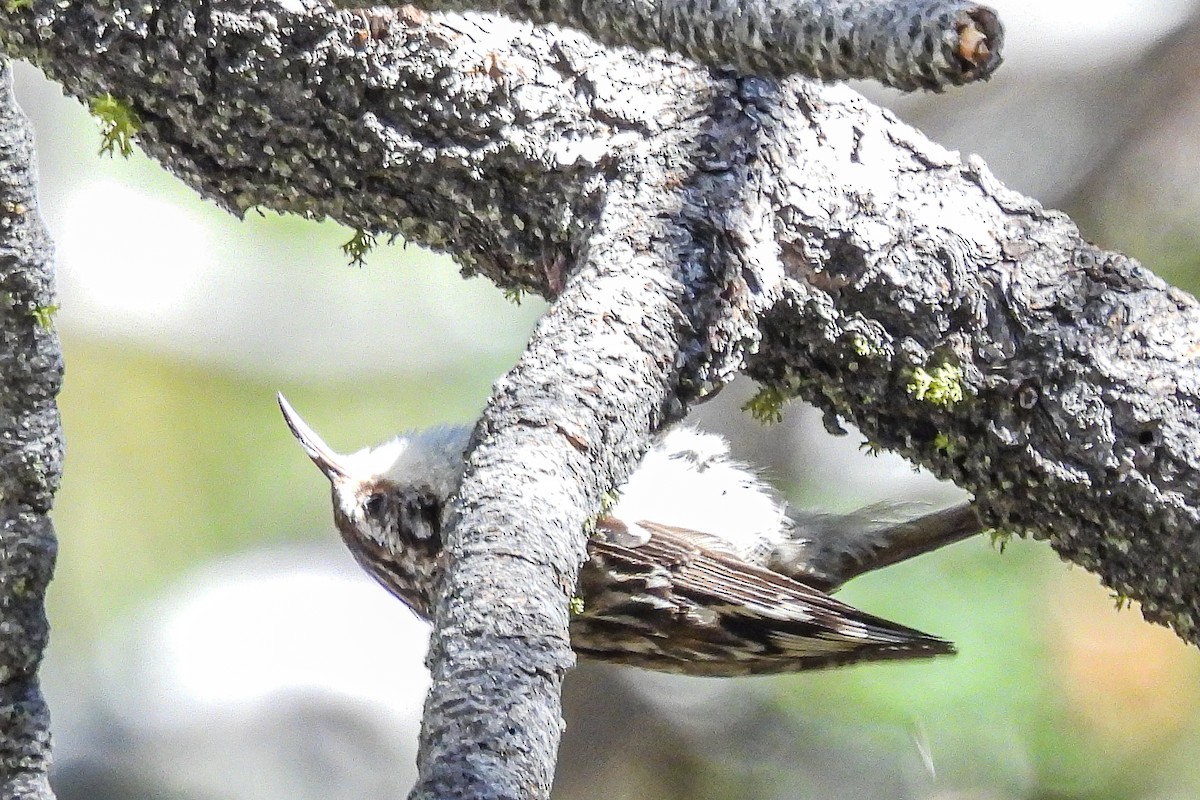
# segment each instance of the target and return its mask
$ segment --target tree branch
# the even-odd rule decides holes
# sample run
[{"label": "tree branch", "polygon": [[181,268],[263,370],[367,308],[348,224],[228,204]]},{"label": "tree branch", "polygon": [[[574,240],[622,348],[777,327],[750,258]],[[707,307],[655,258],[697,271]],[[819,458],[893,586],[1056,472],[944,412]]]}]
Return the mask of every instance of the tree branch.
[{"label": "tree branch", "polygon": [[559,700],[562,677],[574,660],[567,634],[567,607],[585,551],[587,520],[611,484],[631,472],[662,419],[680,339],[679,285],[663,277],[658,266],[642,258],[633,270],[599,267],[573,278],[537,331],[521,361],[497,389],[482,422],[456,509],[458,518],[448,539],[448,568],[437,605],[430,659],[434,682],[427,705],[419,764],[421,779],[413,797],[531,798],[548,796],[561,726]]},{"label": "tree branch", "polygon": [[[491,11],[539,24],[558,24],[585,31],[604,44],[673,51],[713,67],[730,67],[742,73],[785,77],[796,73],[823,80],[872,79],[903,90],[926,89],[935,91],[989,77],[1000,64],[1004,33],[996,12],[981,4],[959,0],[729,0],[714,3],[677,0],[631,3],[620,0],[572,0],[555,4],[530,0],[435,0],[419,4],[428,11]],[[356,0],[338,0],[337,5],[351,8],[363,5]]]},{"label": "tree branch", "polygon": [[[582,267],[572,273],[514,370],[498,385],[478,429],[447,545],[448,565],[437,606],[430,659],[435,685],[429,696],[419,764],[422,778],[414,796],[511,798],[548,797],[558,735],[560,681],[573,660],[567,633],[567,598],[572,597],[586,549],[586,532],[604,493],[628,476],[663,423],[683,415],[689,402],[723,380],[741,361],[740,343],[755,338],[759,316],[778,297],[780,273],[750,256],[771,237],[764,227],[736,246],[718,249],[697,238],[695,212],[681,208],[691,192],[701,190],[710,201],[705,214],[727,210],[737,221],[736,229],[707,230],[707,236],[744,235],[745,184],[713,182],[696,167],[719,144],[684,124],[648,156],[647,168],[610,186],[594,232],[582,251]],[[720,99],[703,119],[731,117],[723,130],[755,138],[734,104]],[[677,215],[646,217],[642,210],[665,197],[674,197]],[[709,326],[712,310],[736,295],[740,312]],[[478,742],[503,742],[502,748],[480,750]]]},{"label": "tree branch", "polygon": [[[822,152],[803,150],[846,124],[832,115],[794,140],[797,169],[791,189],[796,226],[781,238],[781,257],[789,274],[786,300],[768,316],[764,345],[747,372],[787,395],[800,394],[825,409],[829,428],[840,428],[839,417],[852,421],[876,444],[899,452],[975,493],[977,510],[1000,529],[1048,538],[1060,555],[1095,572],[1121,596],[1139,600],[1146,618],[1172,627],[1185,641],[1200,642],[1200,567],[1192,556],[1200,508],[1200,376],[1194,355],[1200,343],[1200,307],[1192,296],[1170,287],[1131,259],[1090,246],[1068,218],[1001,187],[978,158],[967,161],[890,133],[895,156],[908,151],[890,182],[874,183],[870,195],[841,190],[834,196],[801,188],[832,164],[852,162],[851,147],[870,148],[876,134],[854,113],[860,139]],[[861,214],[864,204],[882,212],[872,221]],[[940,194],[947,181],[960,189]]]},{"label": "tree branch", "polygon": [[499,285],[538,292],[556,301],[517,368],[499,387],[481,425],[450,542],[450,577],[436,609],[434,681],[422,754],[422,795],[543,796],[559,723],[554,693],[565,665],[566,602],[583,545],[581,524],[635,461],[653,430],[744,368],[784,397],[799,393],[827,409],[830,428],[849,418],[867,435],[975,491],[981,513],[1005,529],[1042,536],[1190,641],[1198,641],[1200,561],[1192,557],[1200,499],[1200,384],[1192,356],[1200,345],[1197,304],[1127,259],[1087,246],[1069,220],[999,186],[979,160],[962,161],[845,88],[717,74],[663,54],[608,50],[580,35],[487,18],[400,11],[342,12],[269,3],[65,4],[37,0],[0,21],[0,44],[38,64],[80,98],[111,92],[142,120],[141,145],[201,193],[240,213],[256,205],[339,221],[446,250]]},{"label": "tree branch", "polygon": [[0,318],[0,437],[0,496],[3,500],[0,527],[0,796],[22,800],[44,800],[53,796],[46,777],[50,761],[49,718],[36,676],[48,635],[43,596],[52,573],[57,545],[48,515],[61,473],[62,449],[61,430],[55,399],[61,382],[62,362],[57,338],[52,329],[51,316],[55,310],[51,243],[38,215],[31,129],[12,96],[11,65],[0,61],[0,300],[4,312]]}]

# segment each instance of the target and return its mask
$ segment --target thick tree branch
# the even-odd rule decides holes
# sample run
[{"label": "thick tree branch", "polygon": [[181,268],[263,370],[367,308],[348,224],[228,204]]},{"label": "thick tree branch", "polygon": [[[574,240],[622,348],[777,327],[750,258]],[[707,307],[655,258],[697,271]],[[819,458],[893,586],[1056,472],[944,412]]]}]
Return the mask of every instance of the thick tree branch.
[{"label": "thick tree branch", "polygon": [[[603,492],[635,466],[653,429],[662,424],[680,343],[680,288],[643,256],[630,270],[590,270],[572,279],[535,335],[524,357],[496,392],[483,420],[458,504],[459,517],[448,542],[450,559],[439,602],[430,659],[435,685],[430,694],[419,762],[421,781],[414,796],[433,799],[454,796],[516,799],[548,796],[560,729],[559,692],[565,669],[574,663],[567,634],[567,606],[584,553],[588,510],[599,507]],[[481,750],[479,741],[495,744]]]},{"label": "thick tree branch", "polygon": [[[1004,33],[998,17],[989,7],[962,0],[732,0],[700,3],[693,0],[660,0],[632,3],[622,0],[571,0],[555,4],[528,0],[435,0],[418,4],[427,11],[494,11],[538,24],[558,24],[585,31],[603,43],[649,50],[663,47],[714,67],[730,67],[742,73],[784,77],[795,74],[826,80],[869,78],[897,88],[938,90],[989,77],[1000,64]],[[342,7],[361,7],[361,0],[337,0]]]},{"label": "thick tree branch", "polygon": [[[440,602],[421,791],[427,796],[465,785],[497,798],[545,792],[558,711],[548,700],[565,664],[565,605],[582,545],[580,524],[636,458],[651,431],[744,367],[784,395],[799,393],[860,426],[865,434],[977,492],[980,512],[1004,528],[1040,535],[1193,642],[1198,640],[1200,561],[1192,556],[1200,499],[1200,384],[1192,356],[1200,345],[1197,304],[1124,258],[1087,246],[1070,221],[1000,187],[981,163],[947,152],[845,88],[717,74],[669,56],[605,49],[580,35],[487,18],[429,16],[413,11],[352,13],[269,3],[75,4],[38,0],[0,21],[0,44],[39,65],[81,98],[111,92],[141,116],[141,145],[204,195],[240,212],[256,205],[338,220],[453,252],[470,271],[556,300],[518,369],[499,387],[483,422],[451,543],[452,570]],[[495,728],[480,704],[516,714],[513,730]],[[490,702],[479,690],[493,673],[506,685]]]},{"label": "thick tree branch", "polygon": [[[430,695],[419,763],[422,778],[416,797],[544,798],[549,792],[558,735],[547,738],[547,724],[557,734],[559,682],[573,659],[567,634],[567,607],[585,551],[587,522],[605,492],[628,476],[663,422],[681,416],[700,388],[718,384],[740,363],[742,343],[755,339],[759,316],[778,296],[781,273],[752,255],[770,240],[770,229],[745,227],[746,191],[757,183],[723,182],[703,189],[710,201],[705,237],[754,234],[736,246],[717,248],[698,236],[694,210],[684,208],[689,193],[712,181],[696,168],[721,145],[696,128],[698,121],[729,117],[721,131],[756,138],[737,105],[717,96],[713,107],[647,153],[646,168],[610,186],[593,233],[582,251],[583,267],[572,273],[515,369],[497,386],[477,434],[448,547],[450,560],[435,614],[436,627],[430,657],[435,686]],[[642,210],[666,198],[677,214],[647,217]],[[717,305],[739,309],[716,324],[708,318]],[[710,227],[727,210],[737,229]],[[503,742],[503,748],[479,750],[480,741]]]},{"label": "thick tree branch", "polygon": [[10,64],[0,61],[0,375],[0,497],[3,501],[0,525],[0,796],[17,800],[40,800],[53,797],[46,777],[50,759],[49,718],[36,676],[48,634],[44,605],[45,590],[53,570],[56,544],[48,513],[61,475],[62,448],[61,429],[55,401],[62,375],[61,353],[50,320],[55,308],[51,245],[37,211],[32,135],[28,122],[16,106],[12,93]]},{"label": "thick tree branch", "polygon": [[[1200,641],[1200,568],[1192,556],[1200,507],[1200,376],[1194,355],[1200,342],[1200,306],[1186,293],[1169,287],[1130,258],[1101,251],[1083,240],[1069,219],[1003,188],[977,158],[967,162],[891,130],[886,147],[896,159],[891,181],[874,183],[869,194],[842,190],[839,198],[806,190],[810,179],[874,146],[871,131],[817,154],[802,143],[831,142],[836,130],[863,122],[856,112],[839,121],[836,113],[807,131],[788,135],[800,165],[794,177],[791,233],[780,236],[781,255],[789,274],[787,301],[770,314],[764,347],[748,371],[787,394],[799,393],[823,407],[834,430],[839,416],[855,422],[875,443],[896,449],[976,494],[977,509],[1003,529],[1046,537],[1063,556],[1096,572],[1120,594],[1140,600],[1145,617],[1170,626],[1188,641]],[[939,376],[949,393],[923,395],[923,387]],[[863,217],[864,203],[881,213]]]}]

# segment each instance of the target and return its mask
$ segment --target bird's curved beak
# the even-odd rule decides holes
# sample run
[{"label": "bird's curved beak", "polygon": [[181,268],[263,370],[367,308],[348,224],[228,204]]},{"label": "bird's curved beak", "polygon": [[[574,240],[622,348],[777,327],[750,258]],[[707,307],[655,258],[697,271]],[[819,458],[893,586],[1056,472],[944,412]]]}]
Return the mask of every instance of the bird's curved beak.
[{"label": "bird's curved beak", "polygon": [[299,416],[281,393],[277,393],[277,399],[284,418],[289,428],[311,459],[330,480],[349,477],[344,458],[332,450],[325,443]]}]

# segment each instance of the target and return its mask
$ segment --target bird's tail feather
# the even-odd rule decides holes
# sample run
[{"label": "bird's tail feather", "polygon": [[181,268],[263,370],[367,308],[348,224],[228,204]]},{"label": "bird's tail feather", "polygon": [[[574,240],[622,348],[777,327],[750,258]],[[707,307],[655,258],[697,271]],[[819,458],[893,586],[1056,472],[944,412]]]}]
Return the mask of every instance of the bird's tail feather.
[{"label": "bird's tail feather", "polygon": [[769,568],[826,591],[831,591],[858,575],[897,563],[980,533],[985,529],[969,502],[930,513],[913,515],[914,503],[885,503],[866,507],[846,515],[824,514],[789,508],[794,534],[772,554]]}]

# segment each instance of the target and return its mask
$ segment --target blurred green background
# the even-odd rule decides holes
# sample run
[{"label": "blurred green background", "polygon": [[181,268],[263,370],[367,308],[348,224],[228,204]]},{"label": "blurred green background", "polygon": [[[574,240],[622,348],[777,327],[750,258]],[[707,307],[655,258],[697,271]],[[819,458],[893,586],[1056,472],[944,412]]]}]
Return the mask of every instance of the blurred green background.
[{"label": "blurred green background", "polygon": [[[44,212],[59,245],[62,309],[57,318],[69,367],[61,404],[68,445],[66,474],[55,514],[62,545],[49,608],[54,630],[46,677],[59,740],[59,787],[62,797],[290,798],[395,796],[411,766],[369,720],[370,689],[331,713],[318,680],[293,683],[228,710],[210,697],[191,705],[149,674],[174,669],[146,631],[179,627],[176,616],[201,587],[301,568],[360,581],[335,543],[325,485],[280,422],[273,394],[280,389],[335,448],[358,449],[407,428],[473,421],[495,380],[513,363],[541,307],[535,300],[516,307],[486,282],[462,280],[449,260],[397,245],[377,247],[362,270],[349,266],[339,247],[351,234],[338,226],[270,216],[237,221],[202,201],[139,153],[128,161],[99,159],[97,128],[81,107],[24,67],[18,93],[37,126]],[[699,681],[588,667],[573,675],[558,796],[766,798],[1192,798],[1200,796],[1198,653],[1114,602],[1093,576],[1060,563],[1043,543],[1013,540],[1002,555],[983,538],[861,579],[843,591],[846,601],[956,641],[960,655],[930,663],[874,665],[777,679]],[[1002,180],[1076,216],[1089,239],[1132,254],[1191,292],[1200,285],[1200,101],[1193,80],[1200,26],[1192,2],[1063,4],[1056,8],[997,2],[1009,25],[1009,62],[992,84],[942,96],[902,98],[864,87],[942,143],[982,153]],[[698,413],[698,424],[727,432],[741,457],[760,465],[798,503],[845,510],[880,499],[923,497],[940,504],[957,495],[891,457],[862,456],[855,436],[831,440],[810,411],[795,405],[780,429],[759,430],[736,410],[751,388],[737,385]],[[329,645],[321,625],[299,621],[303,651],[272,644],[283,661],[325,652],[350,671],[379,656],[353,650],[359,638],[388,638],[394,621]],[[255,747],[276,731],[315,731],[312,741],[281,740],[269,756],[212,749],[202,741],[239,741],[222,724],[256,724]],[[424,687],[406,683],[408,740]],[[323,775],[341,776],[323,789],[309,749],[320,748]],[[419,671],[420,641],[399,657]],[[236,670],[244,640],[223,656]],[[395,783],[371,782],[378,772],[398,772]],[[329,751],[331,723],[345,751]],[[337,772],[365,759],[352,779]]]}]

